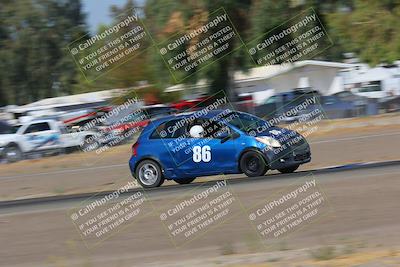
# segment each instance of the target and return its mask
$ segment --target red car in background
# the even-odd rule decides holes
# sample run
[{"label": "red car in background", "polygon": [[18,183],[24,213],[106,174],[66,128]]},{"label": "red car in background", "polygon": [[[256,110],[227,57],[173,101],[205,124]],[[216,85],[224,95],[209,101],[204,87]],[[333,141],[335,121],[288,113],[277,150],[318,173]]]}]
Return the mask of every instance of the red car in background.
[{"label": "red car in background", "polygon": [[[122,110],[108,117],[107,116],[108,112],[112,111],[113,107],[105,107],[95,110],[89,110],[86,112],[80,112],[78,116],[74,116],[64,121],[67,124],[70,131],[78,131],[88,127],[93,131],[99,132],[101,137],[96,142],[103,143],[108,143],[111,141],[116,139],[123,140],[127,139],[137,131],[147,126],[151,119],[160,117],[176,113],[176,109],[163,105],[153,105],[140,108],[137,106],[132,106],[132,108]],[[104,121],[98,119],[103,116],[107,117]],[[126,134],[130,131],[133,131],[129,134]]]},{"label": "red car in background", "polygon": [[88,109],[71,112],[66,116],[62,119],[64,124],[71,128],[72,127],[81,127],[95,118],[103,116],[103,115],[112,110],[112,106],[106,106],[95,109]]},{"label": "red car in background", "polygon": [[162,104],[158,105],[147,106],[139,109],[133,110],[126,112],[122,112],[106,120],[103,124],[102,131],[111,132],[115,135],[121,135],[133,129],[140,128],[147,126],[151,119],[159,118],[165,116],[176,113],[178,111],[175,109]]},{"label": "red car in background", "polygon": [[207,101],[210,97],[211,96],[202,96],[197,98],[189,100],[183,100],[173,103],[170,104],[170,107],[180,111],[186,111],[198,109],[201,104]]}]

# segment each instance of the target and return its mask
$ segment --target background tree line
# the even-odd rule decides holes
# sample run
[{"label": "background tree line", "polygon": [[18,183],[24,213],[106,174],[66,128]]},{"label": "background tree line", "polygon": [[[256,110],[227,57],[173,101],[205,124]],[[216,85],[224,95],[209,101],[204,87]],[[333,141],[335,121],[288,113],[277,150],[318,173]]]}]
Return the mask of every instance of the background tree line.
[{"label": "background tree line", "polygon": [[[11,104],[23,104],[47,97],[115,88],[123,88],[135,86],[141,81],[147,81],[154,86],[146,90],[161,93],[164,88],[175,83],[154,45],[139,56],[92,82],[87,82],[80,73],[67,49],[68,44],[89,32],[80,0],[23,0],[19,1],[4,0],[0,1],[0,106]],[[352,52],[364,62],[374,65],[381,63],[391,63],[400,58],[400,0],[332,0],[328,1],[312,0],[244,0],[240,1],[220,0],[147,0],[142,8],[138,9],[145,24],[157,43],[179,32],[192,30],[206,22],[210,13],[223,6],[232,20],[242,39],[247,40],[255,36],[260,36],[309,7],[314,7],[335,44],[317,57],[321,59],[342,61],[344,52]],[[210,82],[210,91],[228,90],[231,86],[233,72],[237,70],[245,71],[252,67],[249,56],[244,49],[240,49],[196,73],[184,82],[195,83],[198,79],[205,78]],[[120,7],[112,6],[110,13],[116,23],[119,14],[136,6],[133,0],[127,0],[126,6]],[[99,32],[105,28],[110,25],[99,25]],[[238,43],[232,43],[233,47],[242,45]]]}]

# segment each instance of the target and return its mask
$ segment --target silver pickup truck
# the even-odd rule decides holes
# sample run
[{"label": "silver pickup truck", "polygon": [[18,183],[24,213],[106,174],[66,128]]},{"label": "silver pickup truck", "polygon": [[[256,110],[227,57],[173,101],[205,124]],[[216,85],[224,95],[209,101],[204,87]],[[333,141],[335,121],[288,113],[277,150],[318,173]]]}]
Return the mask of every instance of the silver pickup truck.
[{"label": "silver pickup truck", "polygon": [[95,133],[94,132],[86,131],[70,133],[62,123],[55,120],[34,120],[15,127],[8,126],[8,128],[3,125],[3,129],[0,135],[0,157],[5,159],[8,162],[15,162],[21,160],[29,154],[40,153],[38,154],[51,153],[59,153],[69,148],[80,147],[84,150],[88,150],[87,147],[93,145]]}]

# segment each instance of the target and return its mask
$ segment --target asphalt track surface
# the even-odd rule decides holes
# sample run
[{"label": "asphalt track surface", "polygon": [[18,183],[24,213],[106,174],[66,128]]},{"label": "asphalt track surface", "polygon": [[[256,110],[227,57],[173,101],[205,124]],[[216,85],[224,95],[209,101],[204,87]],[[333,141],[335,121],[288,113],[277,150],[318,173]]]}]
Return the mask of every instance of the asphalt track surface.
[{"label": "asphalt track surface", "polygon": [[[42,199],[34,201],[23,200],[15,202],[2,202],[0,208],[0,234],[2,241],[0,252],[0,266],[142,266],[148,264],[159,266],[165,262],[173,263],[220,255],[220,249],[224,244],[231,243],[240,248],[248,237],[254,234],[254,230],[249,227],[248,215],[244,214],[224,223],[188,245],[180,248],[175,248],[160,221],[160,210],[154,211],[147,217],[134,223],[93,249],[85,247],[68,214],[70,209],[77,206],[89,196],[83,195],[73,197]],[[253,178],[243,177],[229,180],[230,187],[241,200],[244,206],[250,206],[286,188],[311,174],[325,192],[330,204],[330,211],[327,217],[323,216],[316,222],[305,225],[304,229],[283,240],[289,244],[291,249],[305,248],[337,241],[346,238],[352,238],[371,245],[388,246],[400,243],[400,216],[399,211],[400,201],[400,161],[382,163],[358,164],[318,170],[297,172],[292,174],[274,174]],[[172,185],[145,191],[146,195],[155,207],[161,207],[167,202],[178,198],[201,185],[215,184],[211,182],[186,185]],[[137,191],[133,190],[122,196],[128,197]]]},{"label": "asphalt track surface", "polygon": [[[317,176],[321,179],[327,179],[340,175],[344,175],[352,177],[357,176],[361,173],[368,176],[373,175],[380,172],[385,173],[389,170],[400,175],[400,161],[391,161],[387,162],[379,162],[352,164],[313,170],[301,171],[289,174],[272,174],[256,177],[251,177],[243,176],[229,180],[229,175],[222,176],[228,179],[229,186],[236,187],[246,185],[251,187],[268,186],[266,183],[276,182],[282,179],[286,181],[307,176],[311,174]],[[0,201],[0,215],[14,213],[56,209],[66,209],[74,207],[78,205],[89,198],[93,201],[98,200],[115,191],[103,191],[97,193],[93,198],[93,193],[89,193],[72,195],[27,199],[7,201]],[[127,198],[138,192],[145,192],[146,196],[150,198],[161,198],[165,196],[171,197],[175,196],[178,197],[195,188],[201,185],[203,186],[212,185],[219,181],[223,181],[218,179],[212,181],[200,183],[196,182],[186,185],[169,185],[156,188],[146,189],[139,188],[131,189],[128,192],[122,193],[120,197]]]},{"label": "asphalt track surface", "polygon": [[[171,183],[158,188],[144,191],[155,208],[149,216],[131,224],[93,249],[87,249],[69,215],[71,209],[78,207],[95,193],[81,193],[70,195],[6,201],[0,201],[0,266],[38,267],[55,266],[119,266],[161,266],[165,262],[175,267],[179,261],[185,267],[185,260],[201,260],[222,255],[220,249],[226,244],[233,244],[238,253],[248,253],[246,247],[250,236],[251,242],[260,247],[253,229],[249,228],[249,219],[245,213],[233,220],[227,221],[186,246],[178,248],[174,246],[160,221],[160,213],[167,202],[173,201],[199,187],[215,184],[216,181],[204,182],[200,180],[188,185],[176,185]],[[383,247],[400,246],[400,168],[399,154],[400,131],[379,131],[374,133],[334,136],[311,140],[313,160],[305,170],[290,174],[269,173],[265,176],[249,178],[244,176],[226,176],[227,182],[246,208],[279,192],[284,191],[292,184],[312,175],[324,191],[330,205],[330,213],[307,225],[301,230],[287,238],[276,241],[286,243],[290,249],[302,249],[333,244],[349,239],[362,243],[366,247]],[[120,158],[116,158],[114,162],[97,166],[44,171],[30,174],[15,174],[11,171],[0,176],[0,182],[8,188],[40,183],[45,185],[51,183],[68,183],[72,185],[79,181],[81,187],[88,186],[84,182],[94,179],[100,184],[113,181],[114,176],[122,178],[124,184],[131,179],[127,170],[126,156],[122,153]],[[122,199],[130,197],[140,189],[134,189],[121,195]],[[335,162],[360,162],[368,159],[369,163],[351,164],[343,165]],[[113,191],[101,191],[92,200],[98,199]],[[320,167],[333,165],[340,165],[335,167]]]}]

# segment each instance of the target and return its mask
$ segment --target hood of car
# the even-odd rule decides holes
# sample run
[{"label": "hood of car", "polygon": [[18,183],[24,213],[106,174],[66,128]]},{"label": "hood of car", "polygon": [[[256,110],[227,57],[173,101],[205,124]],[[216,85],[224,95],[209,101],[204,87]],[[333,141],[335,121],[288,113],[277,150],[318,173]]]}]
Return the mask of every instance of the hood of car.
[{"label": "hood of car", "polygon": [[7,143],[15,140],[16,138],[16,134],[0,134],[0,145],[3,145],[3,143]]},{"label": "hood of car", "polygon": [[251,130],[250,135],[255,136],[267,136],[275,138],[278,138],[289,135],[297,135],[299,134],[294,131],[284,128],[277,127],[275,126],[276,127],[271,127],[263,129],[262,127],[257,128],[257,130],[252,131]]}]

